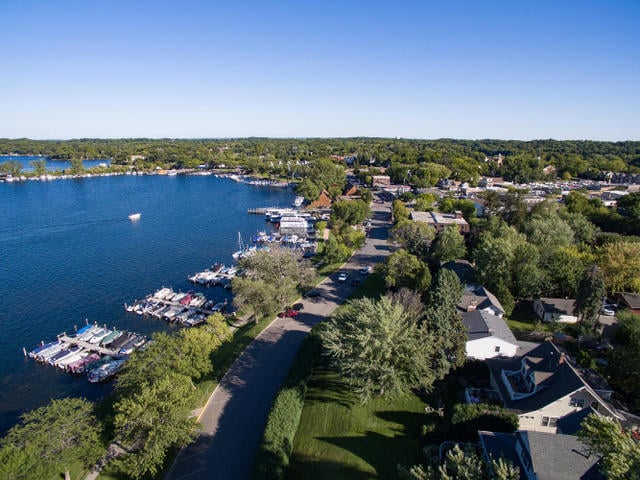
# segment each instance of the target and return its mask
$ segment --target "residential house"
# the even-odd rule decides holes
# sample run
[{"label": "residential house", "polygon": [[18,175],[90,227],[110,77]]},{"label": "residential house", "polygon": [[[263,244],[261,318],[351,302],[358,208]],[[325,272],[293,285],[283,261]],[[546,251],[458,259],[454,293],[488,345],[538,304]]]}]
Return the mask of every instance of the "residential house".
[{"label": "residential house", "polygon": [[615,300],[621,308],[626,308],[630,309],[633,313],[640,314],[640,294],[635,293],[623,292],[617,292],[614,297]]},{"label": "residential house", "polygon": [[486,311],[474,309],[474,310],[467,312],[461,314],[463,323],[466,329],[467,339],[465,347],[467,358],[482,360],[489,358],[502,356],[507,357],[514,357],[517,353],[519,346],[515,337],[507,325],[504,319]]},{"label": "residential house", "polygon": [[498,317],[502,318],[505,312],[504,309],[497,298],[489,291],[484,287],[480,285],[467,285],[458,305],[458,312],[468,312],[476,310],[484,311]]},{"label": "residential house", "polygon": [[553,298],[539,298],[534,300],[533,305],[534,311],[543,322],[575,323],[579,320],[575,312],[575,299]]},{"label": "residential house", "polygon": [[319,198],[309,204],[308,208],[312,209],[325,208],[330,208],[332,204],[331,198],[329,194],[326,190],[323,190],[320,195]]},{"label": "residential house", "polygon": [[607,402],[611,398],[612,390],[604,381],[593,372],[579,369],[571,363],[569,358],[550,342],[544,342],[518,358],[493,358],[485,360],[489,368],[491,385],[498,395],[504,407],[519,416],[519,429],[552,433],[557,433],[559,424],[565,417],[575,414],[585,408],[590,408],[599,414],[624,421],[624,417]]},{"label": "residential house", "polygon": [[410,218],[414,221],[426,223],[434,228],[439,232],[444,230],[447,226],[456,225],[459,229],[460,233],[467,234],[470,230],[468,222],[463,217],[462,212],[458,211],[452,214],[441,213],[437,212],[426,212],[412,211],[410,214]]},{"label": "residential house", "polygon": [[390,176],[386,175],[373,175],[372,178],[372,185],[374,188],[377,187],[388,187],[391,183],[391,181]]},{"label": "residential house", "polygon": [[517,431],[513,433],[503,433],[479,431],[479,442],[483,452],[483,457],[488,462],[490,458],[497,459],[501,457],[520,468],[520,480],[595,480],[604,479],[600,472],[598,463],[602,457],[592,453],[575,435],[556,435],[542,432],[524,431]]}]

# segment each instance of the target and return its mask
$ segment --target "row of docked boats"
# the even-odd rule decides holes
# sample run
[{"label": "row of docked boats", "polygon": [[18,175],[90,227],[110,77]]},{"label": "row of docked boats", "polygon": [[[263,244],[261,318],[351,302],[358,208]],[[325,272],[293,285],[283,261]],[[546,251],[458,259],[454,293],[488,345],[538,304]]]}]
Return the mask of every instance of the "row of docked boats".
[{"label": "row of docked boats", "polygon": [[89,324],[79,330],[72,336],[68,336],[64,333],[58,336],[56,340],[48,343],[43,343],[32,351],[28,352],[27,356],[41,363],[51,365],[73,374],[87,374],[89,382],[96,383],[109,379],[121,369],[126,359],[133,351],[144,346],[147,337],[131,332],[103,327],[93,324]]},{"label": "row of docked boats", "polygon": [[224,263],[217,262],[212,267],[188,277],[189,281],[205,286],[221,286],[224,288],[230,289],[233,278],[240,272],[237,266],[225,267]]},{"label": "row of docked boats", "polygon": [[138,301],[131,305],[125,305],[125,310],[141,315],[152,316],[157,318],[166,320],[171,323],[175,323],[187,326],[196,326],[205,322],[206,318],[210,315],[216,312],[221,312],[225,310],[227,306],[227,301],[221,302],[216,302],[209,300],[201,293],[187,292],[188,293],[176,292],[169,288],[164,287],[142,300]]}]

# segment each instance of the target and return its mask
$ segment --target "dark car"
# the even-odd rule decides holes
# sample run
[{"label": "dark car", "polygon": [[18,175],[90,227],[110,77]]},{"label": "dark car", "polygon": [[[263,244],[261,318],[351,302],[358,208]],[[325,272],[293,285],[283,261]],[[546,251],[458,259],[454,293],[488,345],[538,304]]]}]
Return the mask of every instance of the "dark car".
[{"label": "dark car", "polygon": [[308,291],[304,296],[309,298],[318,297],[321,295],[321,291],[318,289],[313,289],[309,291]]},{"label": "dark car", "polygon": [[293,304],[291,308],[296,311],[298,311],[303,310],[304,306],[302,303],[295,303],[297,304]]}]

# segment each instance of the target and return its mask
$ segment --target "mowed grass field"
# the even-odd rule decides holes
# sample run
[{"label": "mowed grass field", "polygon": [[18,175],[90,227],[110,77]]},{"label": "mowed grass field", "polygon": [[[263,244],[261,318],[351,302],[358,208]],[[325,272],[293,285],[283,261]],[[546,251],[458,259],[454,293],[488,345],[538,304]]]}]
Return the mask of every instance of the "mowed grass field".
[{"label": "mowed grass field", "polygon": [[365,404],[361,403],[358,397],[350,392],[351,388],[342,381],[336,372],[325,366],[319,366],[314,372],[310,380],[300,424],[294,442],[294,452],[286,478],[312,480],[371,479],[375,478],[388,479],[397,478],[396,467],[398,463],[409,465],[420,463],[422,459],[420,437],[421,425],[428,422],[424,411],[425,403],[414,394],[388,399],[376,398]]}]

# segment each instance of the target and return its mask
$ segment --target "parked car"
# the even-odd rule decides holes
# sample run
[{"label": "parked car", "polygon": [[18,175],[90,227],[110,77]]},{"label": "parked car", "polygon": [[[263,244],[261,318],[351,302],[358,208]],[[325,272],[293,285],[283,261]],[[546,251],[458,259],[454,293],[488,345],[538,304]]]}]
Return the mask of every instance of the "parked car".
[{"label": "parked car", "polygon": [[310,298],[319,297],[321,294],[321,290],[315,288],[311,290],[304,294],[305,297]]},{"label": "parked car", "polygon": [[372,267],[370,266],[366,266],[360,269],[360,273],[364,275],[370,273],[372,271]]},{"label": "parked car", "polygon": [[602,314],[607,316],[611,316],[615,315],[615,310],[613,306],[608,304],[604,303],[601,310]]},{"label": "parked car", "polygon": [[338,277],[338,281],[341,282],[345,282],[349,276],[349,273],[345,272],[342,272]]},{"label": "parked car", "polygon": [[289,317],[295,317],[298,315],[298,311],[291,308],[286,308],[285,311],[278,313],[278,317],[282,318]]}]

